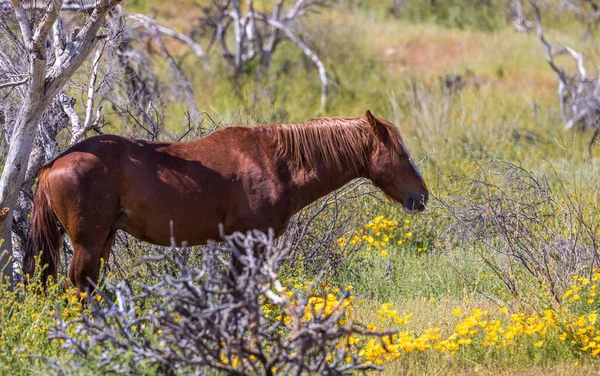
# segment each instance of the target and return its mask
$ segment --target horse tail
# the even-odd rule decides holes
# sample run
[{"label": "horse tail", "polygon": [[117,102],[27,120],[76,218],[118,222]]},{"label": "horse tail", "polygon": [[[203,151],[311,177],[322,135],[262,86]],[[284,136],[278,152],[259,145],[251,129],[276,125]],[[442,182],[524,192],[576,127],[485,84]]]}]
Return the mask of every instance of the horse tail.
[{"label": "horse tail", "polygon": [[58,261],[60,256],[60,249],[62,236],[62,232],[55,214],[51,207],[48,188],[48,174],[50,165],[42,168],[39,174],[38,188],[34,200],[34,206],[32,219],[23,261],[23,271],[25,275],[29,274],[29,278],[33,278],[35,270],[36,264],[35,256],[39,255],[41,250],[41,261],[36,263],[44,267],[41,273],[42,282],[45,287],[49,276],[56,278]]}]

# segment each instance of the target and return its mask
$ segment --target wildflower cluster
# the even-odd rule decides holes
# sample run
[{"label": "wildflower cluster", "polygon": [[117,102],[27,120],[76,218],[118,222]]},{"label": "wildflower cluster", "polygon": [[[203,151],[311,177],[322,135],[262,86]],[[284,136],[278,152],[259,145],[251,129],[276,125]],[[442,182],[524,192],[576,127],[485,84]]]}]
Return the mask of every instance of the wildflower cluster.
[{"label": "wildflower cluster", "polygon": [[[410,219],[396,220],[381,215],[376,217],[368,223],[355,234],[348,238],[343,236],[337,240],[337,244],[342,248],[349,244],[355,246],[364,245],[367,253],[376,253],[383,257],[388,256],[390,248],[401,247],[421,253],[430,249],[430,241],[427,236],[421,237],[417,236],[420,231],[416,222],[421,220],[410,221]],[[435,245],[440,246],[436,241]]]},{"label": "wildflower cluster", "polygon": [[[293,308],[301,305],[303,308],[300,320],[302,323],[311,321],[316,317],[328,317],[334,314],[341,314],[334,326],[342,325],[353,321],[354,306],[356,297],[351,294],[352,286],[346,286],[343,292],[338,287],[333,287],[327,283],[321,283],[317,285],[311,280],[307,280],[303,282],[299,282],[298,278],[284,280],[283,283],[287,285],[282,287],[286,296],[290,301],[290,307]],[[286,325],[291,325],[293,312],[288,309],[282,311],[280,305],[269,303],[264,299],[261,307],[264,318],[282,321]],[[361,303],[364,300],[358,299]]]},{"label": "wildflower cluster", "polygon": [[[535,336],[536,341],[533,347],[539,347],[544,343],[537,340],[546,337],[549,330],[557,328],[553,315],[549,310],[546,316],[533,315],[528,317],[522,314],[511,315],[508,320],[490,319],[488,311],[473,309],[469,315],[462,315],[461,309],[455,309],[452,314],[463,318],[455,324],[455,330],[446,336],[442,335],[442,330],[437,327],[426,328],[419,334],[409,330],[401,330],[396,334],[384,337],[380,343],[372,339],[367,341],[358,356],[364,356],[367,361],[380,365],[387,361],[393,360],[410,353],[432,351],[454,355],[462,348],[474,346],[492,347],[499,349],[515,344],[522,338],[530,338]],[[382,305],[378,311],[381,321],[390,321],[403,327],[412,318],[411,314],[402,316],[392,309],[390,303]],[[378,330],[374,324],[369,324],[369,330]],[[505,308],[501,308],[499,312],[506,312]],[[503,326],[502,321],[508,321]]]},{"label": "wildflower cluster", "polygon": [[[574,276],[574,284],[564,294],[565,303],[554,309],[545,309],[540,313],[535,312],[527,314],[523,312],[510,313],[507,307],[500,307],[495,313],[477,308],[465,312],[460,308],[451,309],[451,314],[456,321],[451,331],[443,330],[437,327],[423,328],[417,332],[405,329],[412,317],[411,313],[401,315],[393,308],[391,303],[382,304],[378,312],[380,322],[386,329],[391,327],[398,330],[396,334],[384,337],[382,342],[372,339],[366,340],[359,354],[367,361],[379,365],[414,352],[426,352],[431,351],[455,355],[460,351],[470,351],[467,349],[485,348],[502,353],[515,354],[518,350],[529,349],[529,354],[549,346],[562,346],[569,352],[583,356],[587,354],[593,358],[600,354],[600,327],[598,319],[596,294],[600,283],[600,270],[594,269],[591,277]],[[369,330],[379,330],[376,324],[368,324]],[[452,321],[451,317],[443,321]]]},{"label": "wildflower cluster", "polygon": [[30,370],[34,373],[43,373],[44,366],[39,357],[60,357],[64,355],[61,350],[60,343],[48,343],[47,338],[49,332],[56,322],[57,318],[68,320],[76,319],[83,313],[79,298],[72,288],[64,289],[65,283],[62,279],[56,282],[50,279],[44,289],[42,285],[39,272],[26,284],[20,282],[10,290],[7,285],[0,283],[0,374],[16,374],[24,370]]},{"label": "wildflower cluster", "polygon": [[570,288],[563,295],[564,302],[567,307],[562,309],[570,314],[571,319],[563,321],[562,326],[563,330],[559,337],[560,341],[568,344],[578,350],[582,352],[590,353],[595,358],[600,352],[600,328],[598,324],[598,310],[600,303],[597,298],[600,282],[600,268],[593,268],[589,277],[575,275],[572,277],[574,281]]}]

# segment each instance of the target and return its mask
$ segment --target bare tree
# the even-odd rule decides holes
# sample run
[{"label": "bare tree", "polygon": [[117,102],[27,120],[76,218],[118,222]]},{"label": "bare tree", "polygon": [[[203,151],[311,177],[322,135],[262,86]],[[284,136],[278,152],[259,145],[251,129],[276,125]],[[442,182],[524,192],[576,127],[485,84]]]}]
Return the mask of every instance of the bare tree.
[{"label": "bare tree", "polygon": [[[240,74],[245,66],[254,59],[258,58],[261,66],[267,68],[277,47],[283,39],[287,39],[294,43],[314,64],[317,68],[321,83],[321,105],[325,107],[327,96],[328,79],[325,65],[314,50],[298,35],[298,31],[294,30],[299,18],[319,8],[331,5],[336,0],[296,0],[286,9],[286,0],[277,0],[269,11],[260,11],[255,8],[253,0],[246,0],[246,6],[243,10],[239,0],[213,0],[213,4],[204,8],[205,15],[200,21],[200,28],[211,33],[221,48],[223,56],[232,66],[236,75]],[[232,29],[234,44],[233,49],[229,46],[228,42]]]},{"label": "bare tree", "polygon": [[[537,33],[546,51],[546,59],[549,65],[558,76],[558,96],[560,108],[560,114],[567,130],[575,127],[580,129],[589,128],[595,129],[593,136],[589,144],[590,152],[593,144],[600,131],[600,74],[590,78],[584,64],[584,58],[582,54],[569,46],[560,44],[553,46],[545,37],[542,24],[539,5],[533,0],[528,0],[534,10],[537,27]],[[556,56],[565,54],[570,56],[575,60],[578,72],[569,74],[553,60]]]},{"label": "bare tree", "polygon": [[[12,81],[2,83],[0,87],[25,86],[25,99],[17,118],[10,139],[10,144],[0,182],[0,207],[5,214],[0,218],[0,233],[3,240],[2,248],[4,252],[0,261],[0,266],[7,277],[12,278],[12,265],[11,261],[12,252],[11,237],[13,213],[26,172],[41,116],[91,52],[102,35],[98,35],[107,15],[121,0],[97,0],[88,18],[81,29],[67,36],[64,35],[59,17],[63,1],[59,0],[50,0],[42,12],[28,12],[25,7],[27,2],[16,0],[11,2],[14,14],[19,25],[23,46],[27,54],[27,73]],[[47,43],[52,30],[52,44]]]}]

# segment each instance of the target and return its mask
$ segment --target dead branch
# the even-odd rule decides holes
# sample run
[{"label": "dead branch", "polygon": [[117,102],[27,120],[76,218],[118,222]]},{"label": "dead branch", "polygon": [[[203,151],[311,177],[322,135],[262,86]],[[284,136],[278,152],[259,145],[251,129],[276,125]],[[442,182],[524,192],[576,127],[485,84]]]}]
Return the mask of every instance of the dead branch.
[{"label": "dead branch", "polygon": [[[290,254],[290,245],[277,246],[273,233],[252,231],[224,236],[224,244],[211,243],[195,261],[188,248],[177,249],[173,238],[171,249],[159,249],[156,254],[143,260],[146,273],[136,276],[136,283],[121,281],[108,287],[114,299],[102,294],[107,304],[98,304],[95,299],[89,299],[92,314],[66,323],[57,316],[58,323],[48,338],[61,340],[75,363],[55,363],[51,365],[56,371],[65,370],[64,366],[77,367],[78,362],[94,362],[103,372],[140,373],[147,365],[163,374],[178,372],[202,374],[204,370],[219,370],[231,375],[260,374],[304,374],[343,375],[358,370],[381,369],[359,354],[370,338],[382,338],[396,333],[366,330],[346,308],[354,299],[347,290],[335,301],[322,297],[311,287],[308,291],[290,294],[279,280],[279,270]],[[359,344],[350,345],[349,336],[365,337]],[[326,302],[327,309],[317,307],[316,301]],[[139,310],[145,306],[151,306],[150,310]]]},{"label": "dead branch", "polygon": [[97,50],[92,61],[91,72],[87,93],[87,98],[85,118],[82,126],[80,126],[78,121],[74,122],[72,118],[72,136],[70,141],[70,145],[77,143],[89,130],[97,127],[100,120],[101,112],[102,107],[98,107],[96,111],[96,116],[94,121],[92,121],[92,115],[94,108],[94,103],[96,91],[96,83],[98,76],[98,70],[101,57],[102,57],[105,45],[98,49]]},{"label": "dead branch", "polygon": [[320,99],[322,108],[324,108],[326,103],[328,82],[327,73],[324,64],[318,56],[308,45],[295,35],[291,29],[279,21],[261,16],[258,17],[270,25],[281,31],[293,42],[300,48],[305,55],[311,59],[316,66],[318,70],[321,83],[321,95]]},{"label": "dead branch", "polygon": [[[288,10],[284,11],[286,0],[278,0],[273,6],[271,11],[257,11],[252,0],[246,0],[246,7],[243,11],[239,1],[213,0],[213,4],[204,8],[205,15],[200,21],[201,29],[209,31],[221,47],[223,57],[233,66],[236,75],[240,74],[245,66],[254,59],[259,57],[262,68],[267,69],[280,41],[285,37],[297,46],[316,65],[321,83],[321,106],[325,107],[327,96],[328,79],[325,66],[315,51],[298,34],[293,28],[299,19],[307,14],[320,8],[329,6],[336,0],[315,0],[311,1],[297,0],[291,4]],[[229,36],[232,28],[234,45],[233,49],[229,47]]]},{"label": "dead branch", "polygon": [[[551,68],[557,75],[559,81],[558,92],[560,111],[566,129],[570,129],[575,127],[579,129],[591,128],[597,130],[600,126],[600,74],[597,78],[589,79],[584,64],[583,55],[571,47],[566,45],[559,45],[555,47],[546,39],[542,24],[540,8],[535,0],[528,0],[533,9],[537,26],[537,34],[545,49],[546,53],[546,60]],[[566,73],[563,68],[558,66],[554,61],[554,57],[564,54],[568,54],[575,60],[577,67],[577,73],[571,74]],[[597,132],[595,132],[589,144],[590,151],[592,145],[596,138]]]},{"label": "dead branch", "polygon": [[[196,56],[204,60],[205,68],[210,70],[210,61],[200,45],[195,42],[189,37],[183,34],[174,31],[162,25],[158,24],[155,20],[149,17],[139,14],[125,14],[125,17],[135,20],[139,21],[144,27],[156,30],[159,33],[168,36],[177,40],[189,46]],[[132,27],[134,28],[137,26],[133,25]]]},{"label": "dead branch", "polygon": [[29,81],[29,77],[26,77],[18,81],[7,82],[5,83],[0,83],[0,89],[3,89],[9,87],[14,87],[22,85],[28,82]]},{"label": "dead branch", "polygon": [[[588,272],[598,262],[597,235],[594,229],[596,225],[585,213],[585,208],[580,205],[580,194],[574,194],[555,173],[545,175],[533,173],[515,164],[503,161],[485,161],[479,165],[465,186],[464,193],[440,201],[449,212],[452,223],[447,231],[454,240],[474,251],[485,265],[492,270],[505,285],[508,291],[526,302],[521,290],[521,279],[524,273],[549,291],[556,302],[560,302],[564,292],[571,282],[571,275]],[[550,184],[551,179],[559,182],[558,187]],[[563,223],[562,229],[555,229],[556,223]]]},{"label": "dead branch", "polygon": [[527,19],[524,13],[523,6],[523,0],[510,0],[508,12],[510,21],[514,28],[519,32],[523,33],[527,33],[534,26],[532,22]]}]

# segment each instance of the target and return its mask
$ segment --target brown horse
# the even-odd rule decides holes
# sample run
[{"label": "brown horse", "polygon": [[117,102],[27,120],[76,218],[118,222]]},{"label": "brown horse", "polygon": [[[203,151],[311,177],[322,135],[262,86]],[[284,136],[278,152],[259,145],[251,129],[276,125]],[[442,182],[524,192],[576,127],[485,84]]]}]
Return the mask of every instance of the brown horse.
[{"label": "brown horse", "polygon": [[89,291],[91,281],[97,281],[102,258],[107,262],[117,229],[121,229],[137,238],[153,244],[166,245],[170,243],[170,221],[174,221],[174,237],[194,246],[219,237],[218,225],[223,224],[225,232],[274,229],[277,236],[283,233],[291,216],[307,205],[358,177],[368,178],[390,198],[402,204],[405,211],[411,213],[423,211],[428,199],[428,193],[424,180],[409,155],[397,128],[386,120],[375,118],[368,110],[365,118],[318,118],[299,124],[224,128],[201,140],[189,142],[150,142],[110,135],[93,137],[75,145],[41,170],[23,271],[31,275],[34,270],[33,256],[43,249],[42,263],[48,265],[43,274],[44,282],[50,274],[55,276],[63,229],[70,237],[74,250],[69,276],[71,282],[81,291]]}]

